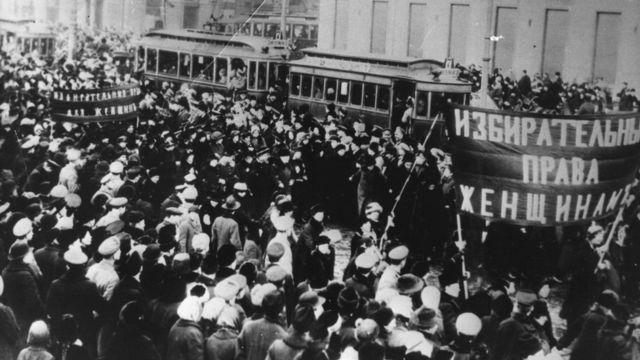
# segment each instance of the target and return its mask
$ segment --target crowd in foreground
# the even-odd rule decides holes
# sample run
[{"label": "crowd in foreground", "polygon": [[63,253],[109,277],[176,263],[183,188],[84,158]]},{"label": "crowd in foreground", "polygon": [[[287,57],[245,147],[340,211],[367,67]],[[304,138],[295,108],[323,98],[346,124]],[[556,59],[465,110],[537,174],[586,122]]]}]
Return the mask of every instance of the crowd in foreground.
[{"label": "crowd in foreground", "polygon": [[[239,93],[203,93],[190,88],[141,80],[143,92],[138,123],[81,125],[50,122],[47,94],[54,88],[93,89],[134,81],[108,62],[106,42],[89,43],[78,62],[40,64],[20,55],[2,56],[0,152],[0,255],[1,283],[0,359],[187,359],[191,360],[338,359],[552,359],[568,353],[572,360],[637,359],[639,333],[623,300],[638,291],[638,240],[640,225],[635,198],[628,199],[624,225],[615,242],[605,245],[606,230],[601,227],[575,228],[550,243],[547,234],[493,223],[487,228],[486,243],[459,241],[452,235],[455,223],[453,183],[447,157],[441,149],[429,149],[400,130],[371,127],[364,117],[346,118],[327,106],[327,119],[314,119],[305,108],[287,109],[285,96],[274,87],[263,102]],[[547,298],[558,281],[554,275],[569,282],[563,315],[569,325],[560,339],[552,327]],[[484,246],[484,281],[469,287],[464,264],[467,247]],[[559,252],[549,243],[563,244],[562,271],[528,268],[525,259]],[[352,238],[326,225],[329,219],[357,230]],[[348,242],[349,263],[336,263],[336,248]],[[524,236],[533,249],[512,248]]]}]

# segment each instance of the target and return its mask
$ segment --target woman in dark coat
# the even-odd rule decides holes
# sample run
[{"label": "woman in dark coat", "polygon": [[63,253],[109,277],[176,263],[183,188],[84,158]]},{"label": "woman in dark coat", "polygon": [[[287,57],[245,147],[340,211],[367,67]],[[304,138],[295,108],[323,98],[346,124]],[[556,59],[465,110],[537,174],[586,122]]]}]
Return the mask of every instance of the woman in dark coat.
[{"label": "woman in dark coat", "polygon": [[119,321],[106,352],[105,360],[160,360],[160,356],[153,343],[142,331],[144,323],[144,309],[141,303],[135,301],[131,301],[123,306],[119,314]]},{"label": "woman in dark coat", "polygon": [[6,289],[4,298],[7,304],[14,312],[19,326],[21,330],[21,339],[25,341],[29,327],[33,321],[44,318],[45,315],[44,306],[39,293],[36,277],[31,267],[23,261],[29,250],[27,243],[23,241],[18,241],[11,245],[9,252],[9,263],[2,273],[2,276]]},{"label": "woman in dark coat", "polygon": [[167,340],[167,350],[166,359],[177,360],[204,360],[204,355],[205,339],[201,328],[198,323],[201,319],[202,309],[198,299],[194,297],[188,297],[182,302],[178,308],[178,312],[179,320],[174,324],[169,333]]},{"label": "woman in dark coat", "polygon": [[[14,360],[18,354],[20,329],[14,314],[11,308],[1,303],[0,304],[0,360]],[[2,296],[4,285],[2,278],[0,276],[0,296]]]}]

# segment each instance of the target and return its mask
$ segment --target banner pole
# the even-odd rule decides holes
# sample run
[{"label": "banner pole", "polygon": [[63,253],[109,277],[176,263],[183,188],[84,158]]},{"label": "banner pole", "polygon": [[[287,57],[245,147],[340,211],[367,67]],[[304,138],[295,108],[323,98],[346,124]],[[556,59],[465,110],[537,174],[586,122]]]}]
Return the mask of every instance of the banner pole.
[{"label": "banner pole", "polygon": [[[612,225],[606,241],[604,245],[603,245],[598,248],[603,248],[606,250],[601,254],[599,255],[599,259],[597,264],[598,265],[603,262],[604,258],[609,250],[610,244],[613,239],[616,229],[622,220],[623,214],[626,205],[622,204],[614,221]],[[594,274],[598,272],[598,268],[596,265],[596,269],[594,270]]]},{"label": "banner pole", "polygon": [[[469,294],[468,285],[466,277],[466,272],[467,274],[464,252],[462,248],[459,248],[460,253],[462,276],[463,292],[465,299],[469,299]],[[458,213],[456,214],[457,230],[457,236],[459,242],[463,242],[461,222],[460,214]]]},{"label": "banner pole", "polygon": [[[395,212],[403,193],[405,190],[416,166],[417,161],[415,159],[407,177],[389,213],[392,217]],[[433,121],[429,130],[422,144],[422,147],[426,147],[426,144],[432,133],[436,123],[441,116],[439,113]],[[387,237],[387,233],[390,227],[390,222],[388,221],[378,246],[380,251],[382,251]]]}]

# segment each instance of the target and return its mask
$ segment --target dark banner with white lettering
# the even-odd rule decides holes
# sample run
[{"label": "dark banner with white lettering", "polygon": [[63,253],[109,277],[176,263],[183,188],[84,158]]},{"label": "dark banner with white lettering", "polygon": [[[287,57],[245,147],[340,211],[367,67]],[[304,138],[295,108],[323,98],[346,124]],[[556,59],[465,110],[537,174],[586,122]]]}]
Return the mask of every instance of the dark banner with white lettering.
[{"label": "dark banner with white lettering", "polygon": [[138,115],[138,104],[141,99],[141,90],[137,84],[124,84],[116,87],[97,89],[84,89],[76,90],[58,89],[53,91],[50,100],[53,120],[64,122],[102,122],[136,120]]},{"label": "dark banner with white lettering", "polygon": [[612,215],[624,201],[640,165],[640,114],[635,113],[595,116],[567,116],[500,111],[453,105],[447,119],[459,211],[490,219],[498,219],[521,225],[560,225],[586,221]]}]

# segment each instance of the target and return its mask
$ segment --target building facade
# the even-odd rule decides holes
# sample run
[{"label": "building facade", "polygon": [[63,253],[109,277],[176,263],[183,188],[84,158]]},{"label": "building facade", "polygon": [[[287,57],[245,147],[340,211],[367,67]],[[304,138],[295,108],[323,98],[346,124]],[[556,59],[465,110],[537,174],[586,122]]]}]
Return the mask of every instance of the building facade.
[{"label": "building facade", "polygon": [[[500,68],[507,74],[518,77],[525,69],[531,74],[538,72],[561,72],[564,79],[579,82],[599,78],[610,84],[619,84],[625,81],[636,87],[640,87],[640,68],[636,62],[640,57],[640,1],[636,0],[369,0],[320,0],[319,14],[320,18],[319,47],[341,49],[357,52],[401,56],[423,57],[440,60],[450,57],[462,65],[482,65],[482,59],[491,53],[492,66]],[[488,35],[502,36],[500,40],[492,44],[492,52],[487,51],[489,44]]]}]

